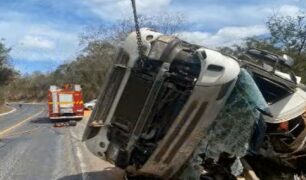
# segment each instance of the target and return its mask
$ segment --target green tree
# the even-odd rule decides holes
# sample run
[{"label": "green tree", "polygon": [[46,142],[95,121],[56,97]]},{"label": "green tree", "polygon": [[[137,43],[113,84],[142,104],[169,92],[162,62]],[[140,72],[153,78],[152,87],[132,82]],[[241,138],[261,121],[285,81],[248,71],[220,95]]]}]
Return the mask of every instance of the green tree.
[{"label": "green tree", "polygon": [[283,16],[278,14],[274,14],[273,16],[269,17],[266,24],[270,34],[268,37],[250,37],[246,39],[242,45],[235,45],[232,47],[221,47],[220,50],[224,53],[237,56],[239,57],[245,51],[248,49],[254,48],[266,50],[274,53],[279,55],[286,54],[290,56],[295,60],[295,64],[292,68],[297,75],[301,76],[304,83],[306,82],[306,16],[305,12],[300,12],[300,14],[296,16]]},{"label": "green tree", "polygon": [[0,42],[0,86],[6,85],[12,78],[15,74],[15,72],[11,66],[10,67],[9,60],[9,55],[10,49],[6,48],[4,44]]},{"label": "green tree", "polygon": [[306,20],[305,13],[300,12],[300,15],[296,16],[285,16],[274,14],[276,15],[271,16],[267,22],[267,26],[270,32],[271,36],[271,42],[275,45],[282,48],[285,52],[290,53],[294,53],[300,55],[306,51]]},{"label": "green tree", "polygon": [[291,56],[295,59],[295,64],[293,68],[297,74],[301,76],[304,82],[306,82],[306,12],[300,12],[300,14],[296,16],[287,16],[275,15],[269,18],[267,25],[271,34],[271,40],[274,46],[279,47],[283,52],[283,53],[287,54]]},{"label": "green tree", "polygon": [[1,41],[0,44],[0,105],[4,103],[5,97],[7,91],[5,87],[13,78],[16,74],[16,71],[10,66],[9,61],[10,57],[9,56],[10,49],[6,48],[4,44]]},{"label": "green tree", "polygon": [[93,42],[90,42],[86,48],[82,52],[75,60],[69,63],[59,66],[54,72],[50,74],[50,82],[57,85],[66,84],[64,83],[80,84],[82,85],[84,94],[85,100],[90,100],[96,98],[102,84],[105,76],[108,70],[115,55],[116,48],[108,42],[102,41],[97,41]]},{"label": "green tree", "polygon": [[[81,35],[81,39],[80,44],[86,44],[90,42],[101,41],[107,41],[115,45],[126,38],[128,34],[135,30],[134,21],[132,18],[126,18],[117,21],[116,23],[110,25],[100,24],[101,25],[87,27],[85,32]],[[175,13],[161,12],[161,13],[149,16],[145,15],[138,15],[140,27],[142,28],[146,27],[165,34],[170,35],[176,33],[185,29],[186,25],[186,20],[182,13]]]}]

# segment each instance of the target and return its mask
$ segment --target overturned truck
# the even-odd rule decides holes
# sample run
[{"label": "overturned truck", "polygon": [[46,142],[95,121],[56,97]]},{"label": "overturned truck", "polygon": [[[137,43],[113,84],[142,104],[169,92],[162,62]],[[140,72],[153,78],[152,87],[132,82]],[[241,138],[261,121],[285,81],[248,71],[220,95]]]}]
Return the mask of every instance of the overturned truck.
[{"label": "overturned truck", "polygon": [[98,156],[115,163],[119,167],[126,169],[131,176],[147,176],[168,179],[176,177],[190,158],[201,140],[206,134],[209,128],[224,105],[232,90],[237,80],[240,68],[236,60],[219,52],[185,42],[173,36],[168,36],[143,28],[141,32],[146,58],[142,63],[138,55],[135,32],[131,34],[122,45],[98,100],[96,107],[91,116],[86,130],[83,137],[89,149]]},{"label": "overturned truck", "polygon": [[250,50],[247,55],[248,59],[239,59],[225,55],[219,52],[183,41],[173,36],[168,36],[146,29],[141,29],[141,35],[146,59],[140,57],[137,47],[136,33],[131,33],[119,48],[116,58],[101,91],[95,108],[88,122],[83,138],[89,150],[97,156],[113,163],[120,168],[125,169],[129,177],[144,179],[146,177],[161,179],[234,179],[238,177],[250,179],[295,179],[303,177],[305,159],[306,125],[306,88],[292,72],[288,73],[283,72],[284,67],[290,68],[294,62],[286,56],[284,58],[261,50]]}]

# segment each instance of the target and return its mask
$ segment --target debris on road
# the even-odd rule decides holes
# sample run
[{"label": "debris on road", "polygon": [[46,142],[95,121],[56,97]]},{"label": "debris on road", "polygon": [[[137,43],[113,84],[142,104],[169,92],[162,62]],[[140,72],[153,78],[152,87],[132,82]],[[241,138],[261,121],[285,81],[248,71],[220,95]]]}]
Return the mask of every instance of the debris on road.
[{"label": "debris on road", "polygon": [[63,127],[72,126],[76,126],[77,124],[78,123],[74,120],[71,120],[67,122],[58,122],[54,123],[54,127],[58,128]]}]

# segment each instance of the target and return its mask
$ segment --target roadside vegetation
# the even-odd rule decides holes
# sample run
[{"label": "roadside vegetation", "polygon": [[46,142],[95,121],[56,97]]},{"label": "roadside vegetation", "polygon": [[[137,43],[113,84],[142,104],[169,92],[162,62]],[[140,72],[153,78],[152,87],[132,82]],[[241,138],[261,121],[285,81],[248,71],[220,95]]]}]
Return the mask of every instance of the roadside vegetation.
[{"label": "roadside vegetation", "polygon": [[298,16],[283,16],[276,14],[269,18],[266,24],[268,31],[269,29],[270,36],[266,37],[250,37],[246,39],[244,43],[239,45],[235,45],[232,47],[223,47],[219,49],[228,54],[240,57],[241,53],[248,49],[253,48],[261,49],[272,52],[279,55],[286,54],[292,57],[296,61],[292,69],[297,75],[302,77],[303,83],[306,83],[306,12]]},{"label": "roadside vegetation", "polygon": [[[98,93],[116,52],[116,47],[130,32],[134,30],[134,24],[132,19],[124,19],[112,25],[98,25],[94,27],[88,27],[80,38],[80,46],[84,47],[77,57],[68,63],[60,65],[55,71],[46,74],[38,72],[24,76],[16,75],[7,64],[8,56],[0,57],[0,85],[7,85],[10,81],[13,73],[15,79],[7,86],[8,98],[12,101],[45,101],[47,90],[50,84],[61,85],[67,83],[76,83],[82,85],[84,94],[85,102],[97,97]],[[237,56],[239,57],[244,50],[251,48],[258,48],[273,52],[277,54],[287,54],[295,59],[295,65],[293,69],[296,74],[302,77],[305,84],[306,76],[306,16],[305,13],[296,17],[275,15],[269,18],[266,24],[270,36],[262,37],[249,37],[241,44],[234,45],[230,47],[220,47],[219,49],[224,53]],[[174,34],[184,30],[185,22],[183,15],[160,13],[163,14],[152,17],[140,16],[140,21],[141,27],[149,27],[165,34]],[[0,45],[0,53],[8,54],[9,50]],[[8,73],[3,76],[1,73]],[[2,77],[6,77],[4,80]]]},{"label": "roadside vegetation", "polygon": [[13,79],[17,74],[16,72],[10,64],[9,62],[10,58],[9,54],[10,50],[10,48],[7,48],[1,40],[0,42],[0,108],[4,103],[5,101],[5,97],[8,89],[6,87]]},{"label": "roadside vegetation", "polygon": [[[116,47],[128,34],[134,30],[134,24],[133,19],[123,19],[112,25],[106,26],[102,24],[94,27],[88,27],[80,37],[80,46],[84,47],[77,57],[68,63],[60,65],[55,71],[48,73],[35,72],[31,74],[23,76],[18,76],[8,87],[9,91],[8,98],[11,101],[42,101],[46,100],[49,85],[54,84],[60,86],[67,83],[76,84],[81,84],[83,89],[84,99],[88,101],[97,97],[101,86],[116,53]],[[151,17],[141,16],[140,21],[143,27],[150,27],[166,34],[171,34],[183,30],[183,16],[179,14],[169,14],[165,14]]]}]

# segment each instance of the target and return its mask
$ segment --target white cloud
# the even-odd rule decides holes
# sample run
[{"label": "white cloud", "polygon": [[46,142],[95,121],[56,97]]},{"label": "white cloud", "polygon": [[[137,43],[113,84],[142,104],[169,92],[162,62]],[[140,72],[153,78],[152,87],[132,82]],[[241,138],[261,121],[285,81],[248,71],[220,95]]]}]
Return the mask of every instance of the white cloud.
[{"label": "white cloud", "polygon": [[[193,25],[192,26],[201,30],[204,28],[213,29],[218,29],[224,26],[251,26],[255,24],[264,24],[267,20],[269,16],[278,11],[282,14],[287,15],[293,15],[300,11],[305,9],[296,5],[288,4],[284,1],[280,2],[275,1],[261,1],[257,4],[250,4],[246,2],[241,4],[233,4],[236,2],[233,2],[232,6],[227,3],[222,4],[220,1],[215,1],[206,0],[193,2],[166,0],[136,0],[138,14],[146,14],[148,15],[165,11],[168,12],[182,12],[186,17],[187,21]],[[111,21],[132,16],[131,2],[128,0],[81,0],[90,10],[105,20]]]},{"label": "white cloud", "polygon": [[45,38],[43,37],[38,36],[26,35],[20,42],[21,45],[26,48],[31,48],[48,49],[54,49],[55,47],[55,45],[53,41]]},{"label": "white cloud", "polygon": [[199,44],[212,47],[227,46],[241,43],[246,37],[263,35],[269,33],[265,26],[265,22],[269,19],[267,18],[275,13],[283,15],[295,16],[306,10],[305,7],[298,6],[287,4],[272,4],[268,5],[261,3],[257,5],[237,5],[234,10],[226,6],[220,5],[209,4],[200,8],[193,5],[188,5],[177,8],[179,10],[188,14],[189,20],[194,26],[187,31],[179,33],[181,37],[188,41]]},{"label": "white cloud", "polygon": [[300,14],[303,9],[299,7],[290,5],[284,5],[280,7],[278,11],[281,15],[288,16],[296,16]]},{"label": "white cloud", "polygon": [[78,30],[74,32],[67,31],[52,26],[48,24],[41,24],[25,22],[15,20],[17,21],[0,21],[0,37],[5,38],[5,42],[8,47],[12,47],[11,55],[13,59],[19,59],[29,61],[45,61],[64,62],[64,60],[70,59],[74,57],[79,49]]},{"label": "white cloud", "polygon": [[[269,16],[276,12],[286,15],[296,15],[300,11],[305,10],[305,5],[298,6],[305,0],[290,0],[268,1],[262,0],[256,1],[238,1],[231,1],[199,0],[195,1],[173,0],[136,0],[138,14],[143,13],[148,15],[165,11],[170,13],[177,12],[182,12],[186,17],[190,26],[188,31],[179,33],[185,39],[195,43],[214,47],[224,45],[229,45],[241,42],[245,37],[261,35],[267,33],[264,24]],[[74,57],[79,49],[78,42],[78,37],[79,33],[82,29],[79,24],[74,24],[73,20],[74,14],[69,15],[67,18],[72,23],[54,24],[50,24],[56,22],[50,15],[50,21],[35,20],[40,13],[31,12],[31,16],[36,17],[33,21],[22,12],[18,12],[10,9],[8,12],[0,12],[0,38],[5,37],[7,46],[14,46],[11,55],[13,58],[31,61],[51,61],[59,63]],[[95,14],[87,13],[88,17],[100,17],[103,22],[112,23],[114,20],[132,16],[132,10],[130,0],[78,0],[81,10],[76,8],[74,13],[80,13],[75,17],[77,18],[87,11],[82,11],[86,8]],[[52,5],[54,9],[64,10],[67,6],[64,4],[69,2],[63,1],[63,4],[57,2]]]},{"label": "white cloud", "polygon": [[[106,0],[82,0],[85,5],[90,8],[91,11],[97,14],[101,17],[110,20],[120,19],[123,17],[128,17],[132,16],[132,10],[131,1],[129,0],[116,0],[112,1]],[[137,9],[138,13],[144,14],[148,14],[164,10],[169,6],[172,0],[138,0],[137,2],[136,0]]]},{"label": "white cloud", "polygon": [[222,28],[215,33],[202,32],[196,31],[198,32],[189,32],[187,31],[178,33],[178,36],[187,41],[198,44],[211,47],[228,46],[242,42],[242,40],[248,37],[255,36],[263,35],[268,33],[268,30],[264,27],[266,26],[259,25],[255,25],[257,26],[234,27],[226,27]]},{"label": "white cloud", "polygon": [[203,28],[213,30],[221,28],[224,26],[251,26],[257,24],[264,24],[273,13],[278,12],[284,15],[296,15],[300,11],[305,11],[305,6],[292,5],[288,1],[288,4],[282,2],[274,1],[270,1],[264,2],[262,1],[257,4],[248,4],[247,2],[240,4],[234,4],[235,2],[233,0],[233,4],[229,5],[225,3],[223,4],[219,1],[209,3],[205,3],[203,0],[203,3],[182,3],[175,6],[170,6],[171,11],[177,11],[181,12],[186,15],[187,20],[191,23],[198,27],[201,31]]}]

